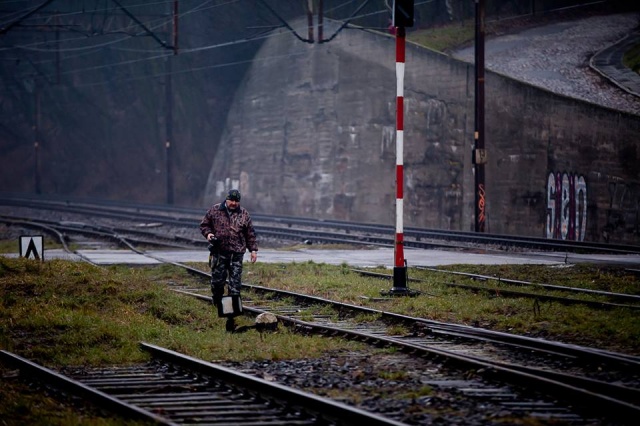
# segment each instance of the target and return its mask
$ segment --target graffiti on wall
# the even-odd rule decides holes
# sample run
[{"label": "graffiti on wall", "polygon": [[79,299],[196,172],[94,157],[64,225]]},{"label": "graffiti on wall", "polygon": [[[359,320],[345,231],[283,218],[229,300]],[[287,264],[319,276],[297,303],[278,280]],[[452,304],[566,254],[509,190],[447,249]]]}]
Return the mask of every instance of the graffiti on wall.
[{"label": "graffiti on wall", "polygon": [[547,189],[546,238],[551,239],[557,239],[577,241],[584,241],[586,231],[587,213],[587,186],[584,176],[571,173],[550,172],[548,176]]},{"label": "graffiti on wall", "polygon": [[477,210],[478,214],[477,225],[477,232],[484,232],[485,226],[485,221],[486,217],[485,214],[485,189],[484,184],[478,184],[478,201]]},{"label": "graffiti on wall", "polygon": [[603,235],[606,241],[612,232],[619,231],[638,234],[640,227],[640,189],[637,184],[618,181],[610,181],[608,184],[608,201],[609,207],[606,214],[606,223],[603,231]]}]

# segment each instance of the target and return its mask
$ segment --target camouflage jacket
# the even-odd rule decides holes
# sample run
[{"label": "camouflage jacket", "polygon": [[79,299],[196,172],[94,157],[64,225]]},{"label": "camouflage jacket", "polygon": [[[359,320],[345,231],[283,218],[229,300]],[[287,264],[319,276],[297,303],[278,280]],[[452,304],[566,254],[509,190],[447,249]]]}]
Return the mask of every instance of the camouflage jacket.
[{"label": "camouflage jacket", "polygon": [[253,227],[251,218],[247,210],[240,206],[235,211],[231,211],[226,208],[225,202],[214,205],[207,211],[200,224],[201,233],[205,238],[210,232],[218,239],[219,249],[224,252],[244,253],[248,247],[249,251],[257,251],[258,249],[255,231]]}]

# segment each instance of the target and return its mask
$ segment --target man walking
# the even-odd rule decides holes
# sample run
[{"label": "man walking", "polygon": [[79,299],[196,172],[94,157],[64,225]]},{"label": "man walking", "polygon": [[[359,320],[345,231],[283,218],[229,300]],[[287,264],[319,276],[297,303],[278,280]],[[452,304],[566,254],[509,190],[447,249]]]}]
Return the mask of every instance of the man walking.
[{"label": "man walking", "polygon": [[[228,295],[233,296],[239,296],[241,289],[242,264],[245,252],[248,248],[250,252],[250,260],[253,264],[257,259],[258,246],[255,232],[249,212],[244,208],[240,206],[241,193],[236,189],[232,189],[228,192],[224,202],[213,205],[206,213],[200,224],[201,233],[213,246],[211,264],[211,287],[213,303],[218,308],[224,294],[225,284],[228,274]],[[235,327],[234,317],[228,317],[226,327],[228,331],[233,331]]]}]

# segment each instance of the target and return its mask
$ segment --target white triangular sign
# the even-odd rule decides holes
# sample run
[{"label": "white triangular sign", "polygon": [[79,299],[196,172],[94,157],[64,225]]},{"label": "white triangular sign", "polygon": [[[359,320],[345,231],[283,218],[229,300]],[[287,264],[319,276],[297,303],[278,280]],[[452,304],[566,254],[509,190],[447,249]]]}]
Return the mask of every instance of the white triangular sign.
[{"label": "white triangular sign", "polygon": [[43,236],[20,236],[20,257],[24,257],[28,259],[44,260],[43,243]]}]

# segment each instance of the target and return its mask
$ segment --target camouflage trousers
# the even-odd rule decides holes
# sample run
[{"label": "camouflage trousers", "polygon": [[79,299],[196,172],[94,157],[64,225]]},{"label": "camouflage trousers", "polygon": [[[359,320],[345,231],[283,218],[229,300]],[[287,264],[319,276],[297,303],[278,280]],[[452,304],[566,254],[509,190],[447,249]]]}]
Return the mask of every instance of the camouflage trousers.
[{"label": "camouflage trousers", "polygon": [[240,295],[241,287],[241,279],[244,253],[219,253],[211,256],[210,260],[211,264],[211,288],[213,299],[215,305],[219,302],[224,294],[226,280],[228,275],[228,295]]}]

